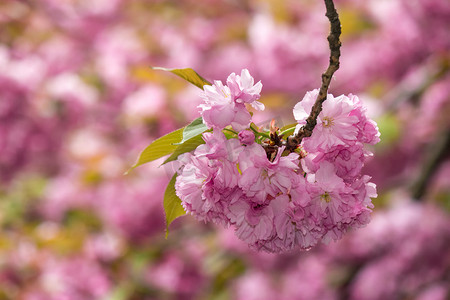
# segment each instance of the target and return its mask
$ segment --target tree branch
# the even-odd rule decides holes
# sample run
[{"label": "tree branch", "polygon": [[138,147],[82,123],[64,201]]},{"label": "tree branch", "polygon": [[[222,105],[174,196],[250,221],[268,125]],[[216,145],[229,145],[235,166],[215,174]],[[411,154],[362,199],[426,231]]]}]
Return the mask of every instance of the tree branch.
[{"label": "tree branch", "polygon": [[450,131],[445,131],[432,146],[424,163],[419,173],[418,177],[411,186],[410,189],[413,198],[417,201],[421,201],[423,196],[426,194],[429,183],[432,178],[434,174],[438,169],[440,165],[449,155],[448,149],[450,148]]},{"label": "tree branch", "polygon": [[333,75],[339,68],[340,49],[341,45],[340,39],[341,31],[341,25],[337,11],[332,0],[324,0],[326,8],[326,16],[330,22],[330,33],[327,38],[329,43],[330,55],[329,65],[326,71],[322,75],[322,84],[320,88],[319,94],[311,110],[311,112],[306,121],[306,123],[295,136],[289,137],[286,142],[286,150],[293,151],[298,147],[304,137],[310,137],[317,123],[317,118],[322,109],[322,104],[326,99],[329,86]]}]

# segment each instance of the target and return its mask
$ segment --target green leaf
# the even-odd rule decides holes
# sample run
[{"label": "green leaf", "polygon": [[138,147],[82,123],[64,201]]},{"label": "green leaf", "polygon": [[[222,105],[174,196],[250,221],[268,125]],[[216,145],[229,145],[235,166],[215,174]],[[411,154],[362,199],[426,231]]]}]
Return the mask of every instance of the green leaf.
[{"label": "green leaf", "polygon": [[256,136],[258,137],[259,136],[270,139],[270,136],[268,132],[261,132],[260,133],[259,128],[256,124],[252,123],[251,123],[249,128],[252,130],[255,135]]},{"label": "green leaf", "polygon": [[170,69],[158,67],[152,67],[152,69],[156,70],[160,70],[170,72],[180,77],[193,84],[201,89],[203,89],[204,84],[205,85],[213,85],[205,79],[196,72],[191,68],[179,69]]},{"label": "green leaf", "polygon": [[285,137],[285,138],[293,134],[295,130],[296,126],[299,123],[294,123],[285,126],[280,129],[280,135],[284,135],[282,136]]},{"label": "green leaf", "polygon": [[199,117],[192,122],[188,125],[185,128],[183,132],[183,137],[182,141],[177,144],[182,144],[188,140],[208,130],[208,128],[203,122],[203,121],[202,117]]},{"label": "green leaf", "polygon": [[169,183],[165,191],[164,198],[164,208],[166,219],[166,240],[169,233],[169,225],[178,217],[185,215],[186,213],[182,205],[181,206],[181,201],[178,197],[175,192],[175,184],[177,173],[175,173]]},{"label": "green leaf", "polygon": [[280,132],[283,132],[290,129],[294,128],[299,124],[297,123],[293,123],[282,127],[280,130]]},{"label": "green leaf", "polygon": [[127,174],[132,170],[137,167],[141,165],[155,160],[171,153],[175,151],[178,146],[174,144],[179,142],[182,138],[184,127],[177,130],[167,134],[159,138],[154,141],[141,152],[136,162],[125,174]]},{"label": "green leaf", "polygon": [[179,145],[176,149],[162,164],[163,165],[178,158],[178,156],[184,153],[189,152],[196,149],[199,145],[206,143],[203,139],[201,134],[197,135],[192,138]]},{"label": "green leaf", "polygon": [[184,128],[183,134],[183,138],[181,142],[174,144],[178,146],[172,154],[172,155],[165,160],[162,165],[163,165],[171,161],[176,160],[178,156],[184,153],[189,152],[197,148],[201,144],[205,143],[202,137],[202,133],[209,129],[203,122],[202,118],[200,116]]}]

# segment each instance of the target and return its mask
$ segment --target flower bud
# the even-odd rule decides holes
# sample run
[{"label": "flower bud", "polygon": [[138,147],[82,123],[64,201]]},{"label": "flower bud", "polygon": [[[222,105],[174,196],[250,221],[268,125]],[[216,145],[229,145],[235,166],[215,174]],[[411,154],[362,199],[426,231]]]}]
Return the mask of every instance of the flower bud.
[{"label": "flower bud", "polygon": [[245,145],[249,145],[253,144],[255,140],[255,136],[254,133],[248,130],[242,130],[238,135],[240,143]]}]

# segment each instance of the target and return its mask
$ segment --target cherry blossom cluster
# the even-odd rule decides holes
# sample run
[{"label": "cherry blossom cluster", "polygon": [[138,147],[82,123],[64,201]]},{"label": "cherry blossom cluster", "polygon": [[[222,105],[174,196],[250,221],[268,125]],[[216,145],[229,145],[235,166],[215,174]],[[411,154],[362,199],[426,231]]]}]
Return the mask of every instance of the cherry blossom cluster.
[{"label": "cherry blossom cluster", "polygon": [[[203,94],[204,103],[199,106],[204,123],[213,130],[203,133],[204,144],[197,147],[194,152],[181,155],[178,160],[181,164],[175,184],[176,193],[185,209],[199,220],[234,227],[236,235],[254,249],[275,252],[289,251],[296,248],[308,249],[322,241],[338,240],[350,228],[362,227],[369,222],[372,205],[371,198],[377,197],[375,185],[370,182],[370,176],[360,174],[364,162],[371,153],[364,148],[364,144],[376,144],[379,140],[379,133],[376,123],[368,118],[365,109],[359,99],[354,95],[334,97],[329,93],[318,118],[316,126],[311,137],[305,138],[295,151],[289,153],[282,144],[273,157],[265,149],[270,139],[256,138],[260,132],[250,130],[251,117],[246,104],[260,111],[265,107],[258,101],[262,85],[259,81],[256,85],[248,70],[243,70],[240,76],[233,73],[228,77],[226,85],[216,80],[212,86],[205,86]],[[294,116],[298,123],[296,130],[304,125],[318,94],[318,89],[307,93],[294,108]],[[223,134],[234,130],[238,131],[237,135]]]}]

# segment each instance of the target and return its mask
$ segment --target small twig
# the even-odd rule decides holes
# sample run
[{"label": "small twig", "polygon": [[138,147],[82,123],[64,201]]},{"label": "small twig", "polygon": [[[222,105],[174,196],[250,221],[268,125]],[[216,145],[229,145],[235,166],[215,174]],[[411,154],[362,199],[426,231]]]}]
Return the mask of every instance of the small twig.
[{"label": "small twig", "polygon": [[270,139],[270,135],[266,133],[258,131],[258,130],[251,126],[254,124],[251,124],[249,128],[251,129],[256,136],[260,136]]},{"label": "small twig", "polygon": [[[400,108],[403,103],[410,102],[415,105],[417,105],[422,96],[427,89],[446,75],[450,69],[450,60],[440,57],[432,58],[427,61],[424,66],[421,66],[415,73],[414,78],[407,77],[400,82],[396,87],[383,97],[383,100],[385,104],[384,111],[386,113],[394,112]],[[420,80],[417,80],[417,76],[420,76]]]},{"label": "small twig", "polygon": [[286,149],[292,152],[298,147],[304,137],[311,137],[313,130],[317,123],[317,118],[322,109],[322,104],[326,99],[329,86],[333,75],[339,68],[340,49],[341,45],[340,39],[341,31],[341,25],[337,11],[332,0],[324,0],[326,8],[326,16],[330,22],[330,33],[327,39],[328,39],[330,51],[330,56],[329,65],[326,71],[322,75],[322,84],[317,98],[306,121],[306,125],[303,126],[296,135],[287,139],[286,144]]},{"label": "small twig", "polygon": [[237,132],[233,130],[228,128],[224,128],[223,130],[230,132],[236,135],[238,135],[238,133]]},{"label": "small twig", "polygon": [[447,131],[443,133],[443,135],[439,136],[438,141],[432,145],[431,149],[432,149],[425,161],[421,170],[418,177],[411,186],[411,194],[413,198],[417,201],[421,201],[423,196],[426,194],[429,183],[432,177],[437,170],[441,163],[443,161],[449,156],[450,142],[450,131]]}]

